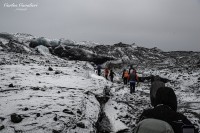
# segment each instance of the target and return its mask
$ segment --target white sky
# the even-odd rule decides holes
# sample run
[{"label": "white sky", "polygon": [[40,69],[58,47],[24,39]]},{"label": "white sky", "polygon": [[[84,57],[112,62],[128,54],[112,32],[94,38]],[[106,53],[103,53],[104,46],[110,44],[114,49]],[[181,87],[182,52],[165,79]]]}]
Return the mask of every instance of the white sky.
[{"label": "white sky", "polygon": [[[56,38],[62,38],[71,39],[77,41],[92,41],[107,44],[112,44],[120,42],[128,43],[130,44],[135,43],[140,46],[149,47],[157,47],[165,51],[180,50],[187,50],[200,51],[200,0],[0,0],[0,32],[17,33],[15,32],[29,33],[36,36],[43,36],[51,39]],[[33,3],[39,6],[35,8],[29,8],[25,11],[20,11],[15,8],[4,7],[5,3],[12,4],[12,3],[17,4],[21,3],[28,4]]]}]

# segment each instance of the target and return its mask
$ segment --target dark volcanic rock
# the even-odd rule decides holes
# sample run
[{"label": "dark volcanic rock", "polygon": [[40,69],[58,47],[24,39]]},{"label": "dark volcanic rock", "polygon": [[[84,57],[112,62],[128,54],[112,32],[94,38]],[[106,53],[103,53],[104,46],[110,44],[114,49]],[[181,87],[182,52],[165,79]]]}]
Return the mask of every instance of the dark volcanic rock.
[{"label": "dark volcanic rock", "polygon": [[0,117],[0,120],[3,121],[6,119],[4,117]]},{"label": "dark volcanic rock", "polygon": [[63,57],[63,53],[65,52],[65,48],[61,45],[60,45],[56,47],[53,52],[58,56],[61,57]]},{"label": "dark volcanic rock", "polygon": [[200,67],[200,59],[197,64],[197,67]]},{"label": "dark volcanic rock", "polygon": [[49,71],[53,71],[53,68],[51,67],[48,68]]},{"label": "dark volcanic rock", "polygon": [[4,125],[0,125],[0,131],[4,129],[6,127]]},{"label": "dark volcanic rock", "polygon": [[39,117],[40,117],[40,113],[37,113],[36,116]]},{"label": "dark volcanic rock", "polygon": [[38,87],[32,87],[29,89],[36,90],[40,90],[40,88]]},{"label": "dark volcanic rock", "polygon": [[79,110],[77,110],[77,113],[80,115],[83,113]]},{"label": "dark volcanic rock", "polygon": [[77,127],[84,128],[86,127],[84,123],[82,122],[78,122],[77,125]]},{"label": "dark volcanic rock", "polygon": [[65,47],[61,45],[60,45],[54,49],[54,54],[60,57],[65,57],[71,60],[73,60],[88,61],[93,62],[97,64],[101,64],[105,62],[110,60],[114,60],[114,58],[113,57],[109,57],[105,55],[102,55],[98,54],[98,55],[92,52],[88,52],[90,51],[83,49],[86,47],[78,47],[74,45],[70,46],[65,46]]},{"label": "dark volcanic rock", "polygon": [[9,83],[9,87],[13,87],[15,86],[11,83],[10,85]]},{"label": "dark volcanic rock", "polygon": [[64,109],[63,112],[69,114],[73,115],[75,114],[71,111],[67,109]]},{"label": "dark volcanic rock", "polygon": [[[128,44],[125,44],[121,42],[118,43],[113,45],[116,47],[130,47],[132,45]],[[133,45],[134,45],[134,44],[133,43]]]},{"label": "dark volcanic rock", "polygon": [[200,76],[198,79],[198,82],[200,82]]},{"label": "dark volcanic rock", "polygon": [[62,72],[58,70],[57,71],[56,69],[55,74],[61,74]]},{"label": "dark volcanic rock", "polygon": [[62,133],[60,132],[62,131],[58,130],[53,129],[52,132],[53,133]]},{"label": "dark volcanic rock", "polygon": [[23,120],[21,116],[15,113],[14,113],[12,114],[11,115],[11,121],[14,123],[18,123],[22,121]]},{"label": "dark volcanic rock", "polygon": [[56,115],[53,119],[55,121],[59,120],[58,119]]},{"label": "dark volcanic rock", "polygon": [[14,36],[8,33],[0,33],[0,37],[1,37],[5,39],[11,40],[15,37]]},{"label": "dark volcanic rock", "polygon": [[27,111],[28,109],[26,106],[23,110],[23,111]]},{"label": "dark volcanic rock", "polygon": [[38,76],[41,74],[37,73],[35,74]]}]

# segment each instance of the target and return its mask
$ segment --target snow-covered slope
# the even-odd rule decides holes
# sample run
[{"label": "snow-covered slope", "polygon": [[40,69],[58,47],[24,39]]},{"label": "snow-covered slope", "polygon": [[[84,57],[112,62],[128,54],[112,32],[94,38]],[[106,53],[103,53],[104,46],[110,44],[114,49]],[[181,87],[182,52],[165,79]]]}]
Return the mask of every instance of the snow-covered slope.
[{"label": "snow-covered slope", "polygon": [[[165,85],[173,88],[178,98],[178,111],[184,114],[194,123],[200,126],[200,90],[200,63],[200,52],[186,52],[182,51],[170,52],[164,52],[156,47],[151,49],[138,46],[134,44],[125,44],[121,43],[110,45],[104,45],[91,42],[84,42],[78,43],[74,41],[62,39],[55,40],[51,40],[41,37],[36,37],[26,34],[15,34],[1,33],[0,36],[0,126],[0,132],[7,133],[22,132],[33,133],[48,132],[59,133],[64,132],[71,133],[76,132],[80,133],[99,132],[130,132],[134,128],[139,117],[144,109],[151,108],[149,96],[149,91],[150,83],[146,80],[137,85],[135,94],[129,94],[129,86],[122,84],[121,75],[124,68],[128,69],[131,63],[137,70],[139,77],[147,77],[153,75],[158,75],[171,81]],[[116,74],[114,78],[114,84],[107,80],[103,76],[98,76],[94,71],[93,63],[107,65],[113,69]],[[16,117],[22,118],[18,124],[14,122],[12,117],[14,112]]]},{"label": "snow-covered slope", "polygon": [[[0,36],[0,46],[9,51],[13,51],[17,48],[12,48],[12,45],[18,45],[18,49],[23,45],[26,49],[31,49],[32,52],[37,46],[42,45],[48,48],[51,54],[64,58],[72,60],[77,60],[94,62],[96,64],[102,64],[108,61],[113,62],[117,61],[117,65],[130,64],[134,64],[138,67],[163,67],[161,68],[168,67],[175,67],[179,66],[184,67],[196,67],[200,61],[200,52],[191,52],[193,51],[186,52],[182,51],[166,52],[163,51],[158,48],[146,48],[137,46],[135,43],[131,44],[125,44],[121,42],[116,44],[110,45],[105,45],[93,42],[87,41],[78,42],[71,40],[67,39],[56,39],[52,40],[42,37],[33,37],[32,35],[20,33],[15,34],[1,33]],[[24,47],[20,49],[25,49]]]},{"label": "snow-covered slope", "polygon": [[[0,132],[10,133],[18,131],[27,132],[40,132],[65,131],[70,133],[75,132],[95,132],[95,122],[97,121],[100,108],[99,104],[94,95],[102,95],[104,86],[110,84],[103,78],[95,75],[93,68],[89,63],[85,62],[66,61],[56,57],[36,56],[30,56],[14,53],[10,53],[0,52],[1,58],[0,57],[1,66],[0,78],[1,82],[0,87],[1,96],[0,121],[5,128]],[[14,113],[19,115],[24,119],[19,123],[12,123],[10,115]],[[91,94],[86,92],[92,92]]]}]

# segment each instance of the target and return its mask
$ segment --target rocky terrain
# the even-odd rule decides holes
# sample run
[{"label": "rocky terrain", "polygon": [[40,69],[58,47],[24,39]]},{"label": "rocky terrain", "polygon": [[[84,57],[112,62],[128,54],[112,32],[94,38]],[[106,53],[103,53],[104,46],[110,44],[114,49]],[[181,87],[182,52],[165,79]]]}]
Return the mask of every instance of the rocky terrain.
[{"label": "rocky terrain", "polygon": [[[158,75],[169,80],[166,85],[174,89],[178,99],[178,111],[184,114],[194,123],[200,128],[200,52],[187,52],[181,51],[165,52],[157,48],[149,48],[140,47],[135,44],[125,44],[121,43],[110,45],[106,45],[90,42],[77,42],[63,39],[55,40],[51,40],[41,37],[38,38],[28,34],[16,34],[0,33],[0,117],[0,132],[5,133],[14,133],[18,132],[33,133],[52,133],[59,133],[66,132],[70,133],[109,132],[117,133],[122,132],[131,132],[143,110],[150,107],[149,93],[150,81],[144,80],[137,85],[135,94],[129,94],[129,86],[123,85],[121,78],[122,70],[132,64],[137,70],[139,77],[145,77],[152,75]],[[113,83],[101,76],[97,76],[94,70],[96,64],[102,64],[102,67],[108,66],[114,69],[116,75]]]}]

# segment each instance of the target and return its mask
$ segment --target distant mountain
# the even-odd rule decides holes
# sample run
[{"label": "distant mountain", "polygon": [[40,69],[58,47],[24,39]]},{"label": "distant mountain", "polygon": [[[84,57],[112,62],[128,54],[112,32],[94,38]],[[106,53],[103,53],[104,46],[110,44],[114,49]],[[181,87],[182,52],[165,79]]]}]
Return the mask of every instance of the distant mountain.
[{"label": "distant mountain", "polygon": [[[4,33],[0,33],[0,49],[7,51],[14,52],[38,54],[40,53],[44,55],[44,52],[48,52],[52,54],[66,59],[73,60],[87,61],[92,62],[96,64],[102,64],[106,62],[117,67],[124,67],[122,65],[133,64],[137,67],[163,67],[161,68],[170,67],[184,67],[188,68],[199,67],[200,57],[200,52],[186,51],[179,51],[165,52],[157,48],[146,48],[138,46],[135,44],[125,44],[121,42],[116,44],[110,45],[105,45],[88,41],[78,42],[70,40],[62,39],[52,40],[42,37],[35,37],[29,34],[20,33],[14,34]],[[40,48],[40,45],[45,46]],[[48,47],[48,50],[44,49]]]}]

